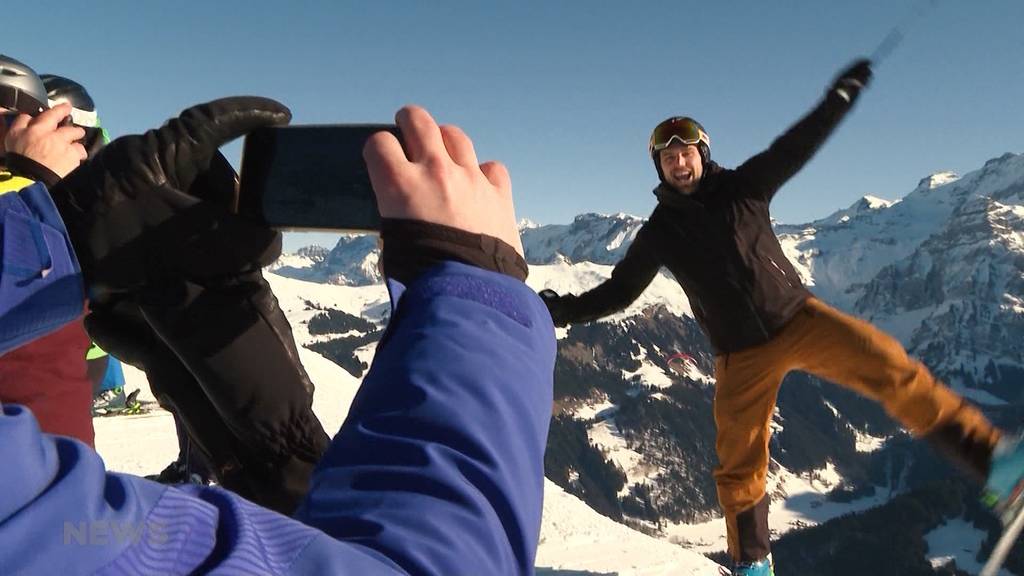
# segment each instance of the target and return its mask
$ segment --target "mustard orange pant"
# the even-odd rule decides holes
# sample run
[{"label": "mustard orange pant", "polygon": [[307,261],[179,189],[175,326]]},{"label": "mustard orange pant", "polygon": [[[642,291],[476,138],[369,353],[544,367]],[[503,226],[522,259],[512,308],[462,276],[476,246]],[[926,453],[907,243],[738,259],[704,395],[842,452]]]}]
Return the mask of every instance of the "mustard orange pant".
[{"label": "mustard orange pant", "polygon": [[716,391],[714,413],[718,432],[716,446],[719,462],[715,475],[719,498],[727,523],[729,554],[738,561],[754,561],[765,557],[769,551],[766,487],[769,453],[770,425],[779,388],[784,377],[790,370],[801,370],[849,388],[880,403],[890,415],[916,436],[924,436],[942,425],[951,427],[970,440],[953,444],[981,447],[990,451],[1000,435],[978,410],[935,379],[922,364],[910,358],[898,341],[870,324],[828,306],[819,300],[810,298],[804,307],[775,338],[760,346],[716,357]]}]

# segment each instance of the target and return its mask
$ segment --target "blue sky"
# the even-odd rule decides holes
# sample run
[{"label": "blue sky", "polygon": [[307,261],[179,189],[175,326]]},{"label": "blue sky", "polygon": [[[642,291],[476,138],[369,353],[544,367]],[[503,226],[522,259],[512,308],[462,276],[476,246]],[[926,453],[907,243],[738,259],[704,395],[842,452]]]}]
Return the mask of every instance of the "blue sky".
[{"label": "blue sky", "polygon": [[[583,212],[649,214],[656,177],[645,148],[651,127],[667,116],[686,113],[701,120],[712,136],[714,159],[732,167],[760,150],[815,103],[837,71],[856,56],[870,54],[890,30],[929,1],[779,1],[687,2],[525,1],[512,3],[411,1],[341,2],[135,2],[112,0],[99,3],[50,2],[39,26],[7,24],[1,51],[34,66],[39,72],[65,74],[86,84],[99,105],[104,124],[116,135],[151,128],[190,104],[225,95],[248,93],[278,98],[293,109],[295,123],[388,122],[403,103],[425,105],[442,122],[460,124],[474,139],[481,159],[500,159],[510,167],[519,215],[541,223],[562,223]],[[817,157],[783,189],[773,204],[773,216],[787,223],[806,222],[847,206],[866,193],[893,199],[910,191],[921,177],[940,170],[971,171],[1002,152],[1024,152],[1024,34],[1024,2],[935,0],[933,9],[907,28],[904,42],[876,70],[875,83]],[[304,235],[288,239],[288,248],[328,238]],[[236,143],[225,150],[236,163],[240,148]]]}]

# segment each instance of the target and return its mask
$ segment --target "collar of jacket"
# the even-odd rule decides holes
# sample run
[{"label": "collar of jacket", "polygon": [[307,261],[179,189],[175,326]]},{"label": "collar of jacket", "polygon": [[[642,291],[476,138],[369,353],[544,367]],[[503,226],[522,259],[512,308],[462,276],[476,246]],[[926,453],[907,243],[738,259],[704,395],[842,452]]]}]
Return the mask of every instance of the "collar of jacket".
[{"label": "collar of jacket", "polygon": [[713,162],[709,162],[705,170],[698,188],[693,194],[685,195],[663,182],[656,187],[653,192],[658,199],[659,203],[678,208],[689,208],[698,205],[706,204],[709,195],[713,189],[715,177],[723,170],[719,165]]},{"label": "collar of jacket", "polygon": [[34,183],[34,181],[23,177],[13,175],[8,171],[0,169],[0,194],[11,192],[16,192]]}]

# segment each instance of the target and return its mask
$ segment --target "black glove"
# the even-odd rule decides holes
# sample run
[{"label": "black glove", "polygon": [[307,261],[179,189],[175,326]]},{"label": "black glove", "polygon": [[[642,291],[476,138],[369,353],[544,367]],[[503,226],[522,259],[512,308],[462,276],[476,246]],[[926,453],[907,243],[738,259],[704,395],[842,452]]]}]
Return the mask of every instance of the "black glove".
[{"label": "black glove", "polygon": [[831,86],[829,92],[834,92],[844,99],[851,103],[856,100],[860,92],[869,84],[872,77],[871,60],[864,58],[856,60],[841,72]]},{"label": "black glove", "polygon": [[210,169],[219,146],[259,127],[288,123],[291,114],[286,107],[272,100],[254,97],[237,97],[218,100],[190,108],[158,129],[114,140],[65,178],[51,190],[81,264],[90,298],[98,301],[181,277],[209,277],[256,269],[273,261],[280,252],[281,234],[233,215],[218,203],[202,202],[201,196],[192,192],[193,185]]},{"label": "black glove", "polygon": [[576,297],[570,294],[561,296],[551,289],[544,289],[538,293],[551,315],[553,323],[556,327],[565,327],[570,323],[569,314],[569,305]]},{"label": "black glove", "polygon": [[[204,289],[190,283],[159,292],[145,291],[142,304],[124,299],[113,305],[93,306],[84,323],[92,339],[116,357],[145,371],[151,388],[162,407],[178,415],[191,439],[209,464],[219,484],[259,504],[290,515],[306,493],[312,472],[330,441],[311,409],[312,384],[299,362],[288,324],[258,270]],[[147,313],[161,326],[187,326],[169,338],[190,339],[188,329],[230,341],[216,354],[199,352],[187,345],[176,344],[182,355],[154,330]],[[243,317],[262,314],[263,321]],[[232,339],[235,331],[249,335]]]},{"label": "black glove", "polygon": [[144,370],[161,404],[177,412],[190,436],[213,467],[219,483],[260,504],[290,515],[307,490],[311,473],[330,440],[312,411],[312,385],[299,360],[288,322],[260,271],[280,250],[280,234],[230,214],[237,196],[237,174],[216,150],[219,144],[261,125],[287,122],[288,110],[275,102],[256,98],[235,98],[193,107],[160,129],[116,140],[57,186],[54,195],[72,235],[93,295],[85,325],[94,339],[110,353]]}]

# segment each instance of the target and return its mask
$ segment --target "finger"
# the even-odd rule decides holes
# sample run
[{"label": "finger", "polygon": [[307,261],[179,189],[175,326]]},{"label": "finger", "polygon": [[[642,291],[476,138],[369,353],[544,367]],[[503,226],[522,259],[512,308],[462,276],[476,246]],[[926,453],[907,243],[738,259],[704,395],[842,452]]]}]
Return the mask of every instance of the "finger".
[{"label": "finger", "polygon": [[85,130],[79,126],[71,125],[66,126],[61,126],[56,129],[56,133],[64,140],[68,142],[72,142],[80,140],[85,137]]},{"label": "finger", "polygon": [[168,179],[180,189],[189,189],[197,174],[207,169],[217,149],[226,143],[251,132],[257,128],[287,124],[291,118],[290,110],[279,102],[268,98],[243,96],[225,98],[190,107],[155,132],[158,142],[173,143],[176,147],[173,165],[164,166]]},{"label": "finger", "polygon": [[88,152],[83,144],[79,142],[74,142],[71,146],[73,150],[77,155],[80,162],[86,160],[88,157]]},{"label": "finger", "polygon": [[445,146],[451,159],[458,165],[466,167],[473,167],[479,165],[473,144],[469,137],[458,127],[453,125],[440,126],[441,135]]},{"label": "finger", "polygon": [[68,102],[63,102],[42,112],[33,119],[31,123],[39,127],[48,131],[54,131],[63,120],[71,114],[71,106]]},{"label": "finger", "polygon": [[32,118],[32,117],[26,114],[19,114],[11,124],[8,131],[20,131],[25,129],[29,124]]},{"label": "finger", "polygon": [[291,112],[286,106],[272,99],[252,96],[242,96],[219,99],[188,108],[180,114],[178,119],[188,134],[196,140],[193,153],[204,151],[211,155],[213,151],[221,146],[258,128],[287,124],[291,119]]},{"label": "finger", "polygon": [[378,197],[395,187],[395,176],[407,167],[409,163],[402,145],[394,135],[389,132],[383,131],[374,134],[368,139],[363,149],[363,156],[366,163],[372,187]]},{"label": "finger", "polygon": [[500,162],[491,161],[480,165],[480,169],[491,184],[500,190],[506,193],[511,193],[511,182],[510,175],[506,167]]},{"label": "finger", "polygon": [[413,162],[421,162],[431,157],[438,157],[444,153],[444,144],[439,127],[429,113],[424,109],[418,106],[410,105],[399,110],[396,115],[396,122],[401,130],[408,159]]}]

